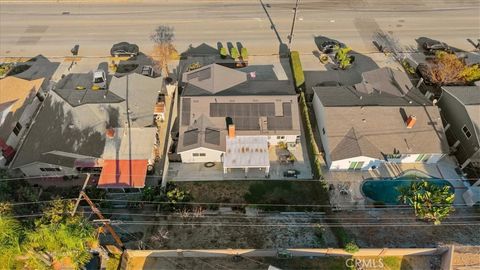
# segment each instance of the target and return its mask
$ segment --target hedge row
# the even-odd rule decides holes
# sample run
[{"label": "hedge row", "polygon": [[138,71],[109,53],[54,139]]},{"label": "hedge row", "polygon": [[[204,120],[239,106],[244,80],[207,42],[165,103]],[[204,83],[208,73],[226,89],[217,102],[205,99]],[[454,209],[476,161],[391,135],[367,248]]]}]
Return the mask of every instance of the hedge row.
[{"label": "hedge row", "polygon": [[305,80],[303,70],[300,59],[298,51],[292,51],[290,55],[290,59],[296,88],[300,90],[304,89]]},{"label": "hedge row", "polygon": [[321,164],[319,157],[320,152],[319,151],[318,146],[315,140],[313,129],[311,123],[309,111],[303,91],[300,94],[300,105],[304,126],[306,131],[306,135],[307,147],[309,151],[310,161],[314,175],[316,179],[320,179],[321,175],[322,175]]}]

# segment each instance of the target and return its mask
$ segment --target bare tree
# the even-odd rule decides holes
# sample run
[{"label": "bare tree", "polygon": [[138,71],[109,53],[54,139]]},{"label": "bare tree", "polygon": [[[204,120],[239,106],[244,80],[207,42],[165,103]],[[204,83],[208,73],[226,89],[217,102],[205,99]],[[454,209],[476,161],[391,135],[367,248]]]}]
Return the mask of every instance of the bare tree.
[{"label": "bare tree", "polygon": [[166,25],[159,25],[155,30],[150,37],[154,44],[153,52],[151,56],[156,64],[156,68],[161,70],[164,72],[165,76],[169,76],[168,64],[172,59],[176,57],[177,52],[173,44],[174,38],[174,28],[170,26]]},{"label": "bare tree", "polygon": [[462,73],[465,68],[465,64],[454,54],[450,54],[445,52],[437,52],[437,53],[434,59],[426,64],[420,67],[420,70],[423,75],[427,77],[429,81],[435,84],[442,85],[452,84],[465,83],[465,80]]}]

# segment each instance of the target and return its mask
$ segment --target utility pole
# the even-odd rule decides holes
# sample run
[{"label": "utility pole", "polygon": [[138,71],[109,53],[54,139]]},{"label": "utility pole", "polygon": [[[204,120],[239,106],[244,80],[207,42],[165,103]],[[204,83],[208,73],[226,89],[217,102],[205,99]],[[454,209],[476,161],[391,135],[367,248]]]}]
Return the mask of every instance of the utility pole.
[{"label": "utility pole", "polygon": [[76,201],[75,206],[71,214],[73,216],[74,216],[81,200],[82,196],[82,191],[83,193],[85,189],[88,182],[90,178],[90,174],[88,172],[84,183],[78,197]]},{"label": "utility pole", "polygon": [[98,217],[103,223],[104,225],[111,234],[113,237],[115,241],[122,250],[126,249],[125,248],[125,247],[119,236],[118,236],[113,228],[110,224],[108,219],[105,218],[101,212],[90,199],[85,193],[86,192],[82,191],[80,193],[84,198],[90,206],[92,210]]},{"label": "utility pole", "polygon": [[296,18],[298,7],[299,0],[296,0],[296,2],[294,10],[294,14],[292,24],[290,35],[288,37],[289,41],[288,44],[288,48],[290,51],[291,45],[291,43],[293,38],[294,28],[295,26]]}]

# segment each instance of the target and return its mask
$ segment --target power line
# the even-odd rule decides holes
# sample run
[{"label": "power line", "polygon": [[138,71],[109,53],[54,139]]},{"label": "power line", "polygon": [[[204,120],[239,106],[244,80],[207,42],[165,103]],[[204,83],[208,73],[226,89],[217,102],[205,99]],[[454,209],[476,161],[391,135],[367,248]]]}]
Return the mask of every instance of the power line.
[{"label": "power line", "polygon": [[[163,223],[161,222],[137,221],[139,222],[131,221],[122,221],[122,223],[116,224],[117,226],[130,225],[144,225],[167,226],[215,226],[238,227],[318,227],[319,223],[292,223],[270,224],[266,223],[260,224],[251,224],[239,223],[227,222],[229,223],[221,222],[189,222],[175,223],[167,222]],[[480,223],[451,222],[443,222],[437,225],[430,224],[398,223],[347,223],[323,224],[322,223],[322,227],[422,227],[445,226],[480,226]]]},{"label": "power line", "polygon": [[[297,217],[296,215],[274,216],[263,215],[257,216],[233,215],[205,215],[197,217],[192,216],[188,216],[184,217],[177,213],[167,214],[160,214],[158,211],[153,214],[131,213],[107,212],[101,212],[104,214],[110,215],[129,216],[136,216],[159,217],[166,217],[191,218],[197,219],[208,218],[214,218],[237,219],[273,219],[273,220],[277,219],[281,220],[282,219],[309,220],[316,219],[328,220],[332,219],[336,220],[340,219],[353,220],[357,219],[361,220],[365,219],[378,220],[398,220],[398,217],[355,217],[329,217],[325,215],[318,215],[319,217]],[[459,215],[457,216],[451,216],[446,219],[459,219],[463,218],[468,219],[480,218],[480,215],[468,216]],[[418,219],[413,217],[409,219],[416,220]],[[307,211],[305,216],[309,215]]]},{"label": "power line", "polygon": [[[246,207],[250,206],[257,207],[265,206],[282,207],[302,207],[337,208],[341,210],[367,211],[374,210],[379,210],[377,211],[400,209],[406,210],[411,209],[411,205],[393,204],[384,204],[380,206],[364,206],[363,208],[359,208],[350,204],[338,204],[334,205],[326,204],[279,204],[257,203],[232,203],[210,202],[178,202],[174,203],[165,201],[153,201],[137,200],[115,199],[90,199],[93,201],[102,202],[121,202],[132,203],[155,204],[178,205],[207,205],[230,206],[237,206]],[[8,203],[11,205],[18,205],[39,204],[52,202],[57,200],[43,200],[45,201],[20,202]],[[432,204],[432,206],[447,206],[451,205],[455,208],[471,208],[471,206],[464,204]],[[58,199],[61,200],[74,200],[77,198],[67,198],[65,199]]]}]

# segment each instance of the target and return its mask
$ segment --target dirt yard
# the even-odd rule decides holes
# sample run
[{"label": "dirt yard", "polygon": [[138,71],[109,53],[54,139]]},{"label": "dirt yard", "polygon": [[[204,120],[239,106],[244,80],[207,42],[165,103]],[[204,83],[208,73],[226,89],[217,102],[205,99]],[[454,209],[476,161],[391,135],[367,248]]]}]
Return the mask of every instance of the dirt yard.
[{"label": "dirt yard", "polygon": [[[411,210],[377,210],[363,211],[339,212],[333,215],[344,223],[374,223],[378,225],[367,227],[345,227],[345,230],[353,236],[360,247],[435,247],[441,245],[453,244],[460,245],[480,245],[480,226],[478,225],[479,218],[472,209],[457,209],[444,223],[436,226],[425,222],[416,220],[414,215]],[[462,223],[467,225],[456,226],[454,225],[447,225],[448,222]],[[467,218],[467,216],[472,216],[475,218]],[[432,225],[430,226],[420,226],[422,225]],[[412,225],[421,225],[419,226],[410,226]]]}]

